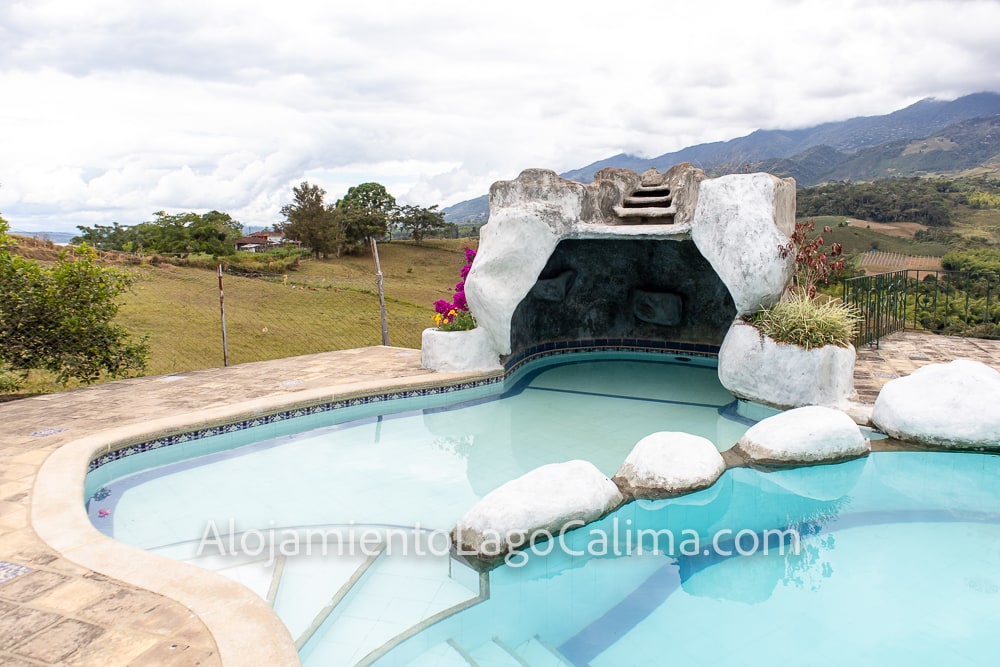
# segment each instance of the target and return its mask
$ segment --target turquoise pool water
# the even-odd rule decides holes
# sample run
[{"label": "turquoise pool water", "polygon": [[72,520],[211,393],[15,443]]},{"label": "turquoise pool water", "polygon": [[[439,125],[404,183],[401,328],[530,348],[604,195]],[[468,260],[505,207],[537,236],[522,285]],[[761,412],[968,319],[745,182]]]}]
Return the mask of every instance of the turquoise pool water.
[{"label": "turquoise pool water", "polygon": [[[241,529],[353,523],[419,526],[448,530],[468,507],[497,486],[543,464],[578,458],[590,460],[611,476],[637,441],[655,430],[685,430],[711,439],[721,450],[733,445],[749,424],[732,413],[733,398],[718,382],[714,366],[668,363],[640,358],[594,359],[550,365],[523,374],[507,392],[444,408],[430,408],[339,423],[311,424],[308,430],[264,438],[238,447],[240,439],[254,440],[256,430],[183,444],[188,456],[200,450],[221,450],[202,457],[162,462],[158,457],[181,458],[182,452],[158,451],[132,456],[94,471],[90,493],[111,489],[111,495],[89,505],[94,524],[118,540],[149,549],[202,536],[207,518],[235,519]],[[331,422],[343,416],[330,412],[319,420]]]},{"label": "turquoise pool water", "polygon": [[[491,599],[426,631],[377,664],[452,664],[443,648],[448,640],[475,655],[489,656],[498,643],[526,655],[541,641],[574,665],[612,666],[664,664],[693,665],[995,665],[1000,642],[1000,457],[977,454],[888,452],[840,465],[766,473],[741,468],[730,471],[711,489],[677,500],[630,504],[602,521],[572,533],[568,547],[583,552],[597,534],[618,535],[617,548],[633,555],[569,556],[558,548],[545,557],[533,557],[521,568],[501,567],[491,575]],[[639,530],[694,530],[706,540],[723,530],[729,536],[745,529],[762,536],[764,529],[794,527],[801,536],[799,553],[756,553],[741,556],[731,544],[722,544],[730,557],[715,553],[636,555]],[[750,553],[753,539],[746,533],[742,550]]]},{"label": "turquoise pool water", "polygon": [[[1000,457],[973,454],[887,453],[844,464],[767,473],[744,469],[730,470],[710,489],[675,500],[631,503],[598,523],[573,532],[517,562],[491,572],[486,596],[475,573],[444,555],[336,553],[273,558],[273,553],[202,554],[208,523],[240,532],[295,527],[420,527],[425,531],[447,531],[475,501],[504,482],[545,463],[584,457],[612,475],[638,439],[657,430],[682,430],[710,438],[721,450],[730,447],[751,423],[734,412],[733,397],[718,384],[715,368],[703,362],[664,363],[663,356],[620,355],[614,359],[582,354],[535,365],[510,381],[503,395],[476,390],[452,408],[418,398],[330,413],[140,454],[99,468],[88,476],[89,512],[94,525],[116,539],[219,571],[266,596],[297,639],[305,665],[501,665],[637,665],[664,664],[766,665],[790,661],[807,665],[902,664],[992,665],[1000,643],[1000,503]],[[799,535],[798,554],[785,536],[770,540],[772,528]]]}]

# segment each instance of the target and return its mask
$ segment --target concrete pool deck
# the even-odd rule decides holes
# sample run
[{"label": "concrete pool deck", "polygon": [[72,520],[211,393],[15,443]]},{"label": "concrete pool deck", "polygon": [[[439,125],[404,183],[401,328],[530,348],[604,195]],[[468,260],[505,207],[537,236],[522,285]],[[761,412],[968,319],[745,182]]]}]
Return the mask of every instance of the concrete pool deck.
[{"label": "concrete pool deck", "polygon": [[[192,566],[170,562],[106,538],[90,526],[83,511],[81,479],[90,455],[104,443],[305,405],[387,388],[408,388],[451,383],[483,375],[433,373],[419,368],[419,351],[398,348],[370,347],[165,376],[140,378],[0,404],[0,665],[219,665],[298,664],[290,635],[264,601],[238,584]],[[871,403],[884,383],[930,363],[970,357],[1000,369],[1000,341],[953,338],[906,332],[884,338],[879,349],[859,349],[855,378],[860,401]]]}]

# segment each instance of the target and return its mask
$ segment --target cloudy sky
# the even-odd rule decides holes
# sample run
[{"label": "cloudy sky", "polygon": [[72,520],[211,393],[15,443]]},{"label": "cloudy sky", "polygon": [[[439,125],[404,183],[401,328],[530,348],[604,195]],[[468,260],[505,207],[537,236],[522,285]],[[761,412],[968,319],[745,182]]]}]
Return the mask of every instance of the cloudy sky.
[{"label": "cloudy sky", "polygon": [[74,231],[77,224],[142,222],[155,211],[223,210],[249,225],[273,224],[294,185],[306,179],[325,188],[331,202],[359,182],[380,181],[403,203],[446,206],[484,193],[494,180],[513,178],[522,168],[543,167],[563,172],[621,152],[652,156],[702,142],[731,139],[759,128],[791,128],[896,110],[927,96],[947,99],[982,90],[1000,91],[1000,0],[815,0],[652,1],[639,3],[530,1],[169,0],[0,0],[0,213],[18,230]]}]

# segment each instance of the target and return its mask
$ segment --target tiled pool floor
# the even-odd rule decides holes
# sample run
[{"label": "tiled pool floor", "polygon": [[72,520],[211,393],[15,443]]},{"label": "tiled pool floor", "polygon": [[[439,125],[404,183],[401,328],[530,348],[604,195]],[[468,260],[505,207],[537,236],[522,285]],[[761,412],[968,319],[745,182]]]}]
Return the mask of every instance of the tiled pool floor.
[{"label": "tiled pool floor", "polygon": [[[42,541],[32,527],[33,492],[38,471],[50,454],[71,441],[112,428],[256,399],[282,404],[323,391],[331,395],[346,389],[372,389],[388,384],[420,383],[444,378],[419,368],[419,351],[396,348],[372,347],[165,376],[128,380],[0,404],[0,560],[4,563],[0,579],[0,663],[7,665],[222,665],[216,641],[204,622],[179,603],[163,595],[139,588],[72,563]],[[1000,369],[1000,341],[952,338],[906,332],[884,338],[879,349],[859,349],[855,377],[860,400],[873,402],[879,388],[892,377],[908,374],[921,365],[958,358],[974,358]],[[223,572],[260,594],[274,575],[251,564],[242,564]],[[416,605],[403,605],[387,613],[394,604],[384,599],[381,609],[359,607],[359,619],[378,614],[386,632],[392,631],[393,617]],[[360,651],[353,635],[343,649]],[[226,660],[227,664],[253,664],[252,660]],[[240,610],[233,610],[233,623],[239,623]],[[252,656],[253,641],[248,639],[247,650]],[[443,592],[440,603],[453,599]]]}]

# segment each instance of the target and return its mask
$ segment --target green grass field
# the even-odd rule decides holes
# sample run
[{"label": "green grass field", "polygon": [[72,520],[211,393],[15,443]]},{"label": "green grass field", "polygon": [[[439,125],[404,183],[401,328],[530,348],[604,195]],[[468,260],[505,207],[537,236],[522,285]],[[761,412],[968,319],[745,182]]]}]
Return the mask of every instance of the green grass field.
[{"label": "green grass field", "polygon": [[[419,247],[409,241],[396,241],[378,246],[387,297],[431,309],[434,300],[450,298],[454,284],[459,280],[459,272],[465,261],[463,249],[468,246],[477,247],[478,239],[428,239]],[[323,260],[311,260],[301,263],[299,270],[288,276],[293,280],[326,279],[330,281],[357,280],[365,282],[374,289],[374,262],[370,254]]]},{"label": "green grass field", "polygon": [[[230,364],[381,344],[381,327],[374,259],[369,255],[304,261],[298,270],[265,279],[224,275],[227,336]],[[156,375],[223,366],[223,352],[218,277],[213,270],[168,266],[131,268],[137,279],[132,291],[123,299],[117,320],[136,336],[148,336],[150,347],[147,374]],[[477,245],[474,239],[433,239],[418,247],[411,242],[396,241],[378,246],[383,273],[391,345],[419,348],[422,330],[432,325],[433,301],[450,297],[464,261],[463,247]],[[22,394],[63,390],[46,374],[33,372]]]}]

